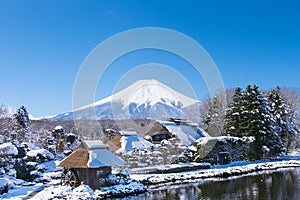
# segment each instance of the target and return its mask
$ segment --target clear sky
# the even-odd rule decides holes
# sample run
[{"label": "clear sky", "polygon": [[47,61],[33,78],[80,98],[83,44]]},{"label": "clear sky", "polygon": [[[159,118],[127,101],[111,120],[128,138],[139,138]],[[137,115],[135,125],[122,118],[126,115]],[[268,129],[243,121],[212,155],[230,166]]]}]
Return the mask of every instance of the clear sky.
[{"label": "clear sky", "polygon": [[[160,27],[172,29],[187,35],[195,40],[205,48],[216,64],[223,78],[226,89],[255,83],[263,89],[269,89],[278,85],[282,87],[300,87],[300,3],[296,1],[260,1],[256,0],[246,1],[163,1],[159,0],[145,1],[72,1],[56,0],[32,1],[0,0],[0,67],[1,71],[0,86],[0,103],[4,103],[16,108],[22,105],[26,106],[30,114],[34,116],[46,116],[66,112],[72,110],[72,95],[74,82],[81,64],[89,53],[101,42],[113,35],[130,29],[142,27]],[[138,65],[151,62],[164,64],[173,68],[189,80],[197,96],[201,100],[207,97],[207,90],[201,78],[194,76],[195,72],[186,62],[169,53],[152,50],[127,55],[119,59],[107,70],[106,75],[100,83],[96,98],[100,99],[111,95],[119,79],[129,70]]]}]

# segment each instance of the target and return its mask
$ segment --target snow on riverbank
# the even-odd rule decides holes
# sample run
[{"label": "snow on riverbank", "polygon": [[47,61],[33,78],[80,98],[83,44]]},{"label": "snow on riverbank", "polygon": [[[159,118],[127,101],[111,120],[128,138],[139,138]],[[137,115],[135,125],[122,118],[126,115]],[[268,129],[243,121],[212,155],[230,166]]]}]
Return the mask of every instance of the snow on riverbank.
[{"label": "snow on riverbank", "polygon": [[131,172],[131,174],[157,174],[172,173],[188,171],[194,170],[207,169],[208,169],[212,166],[208,163],[180,163],[178,164],[163,165],[157,166],[148,167],[138,168],[134,168],[130,170]]},{"label": "snow on riverbank", "polygon": [[32,198],[30,199],[41,200],[65,199],[72,200],[87,199],[91,200],[99,198],[116,197],[126,197],[124,196],[134,195],[146,192],[147,188],[147,187],[139,183],[135,182],[131,182],[131,183],[124,185],[121,184],[109,187],[104,187],[99,190],[97,190],[93,191],[89,186],[85,185],[80,185],[80,186],[73,189],[71,187],[67,186],[51,186],[38,193]]},{"label": "snow on riverbank", "polygon": [[300,167],[300,160],[283,160],[285,161],[262,162],[255,162],[251,163],[245,162],[240,162],[232,163],[228,165],[223,165],[215,166],[211,169],[191,171],[187,172],[163,174],[132,175],[132,178],[146,185],[153,187],[159,187],[165,185],[173,185],[180,184],[197,182],[201,179],[216,178],[226,178],[232,176],[237,176],[260,171],[267,170],[274,170],[282,168]]},{"label": "snow on riverbank", "polygon": [[99,190],[93,191],[88,185],[82,185],[74,189],[68,186],[50,185],[53,183],[34,185],[21,185],[8,193],[0,195],[0,199],[22,199],[26,198],[46,200],[53,199],[93,199],[109,197],[121,197],[139,194],[148,191],[146,190],[158,189],[163,186],[174,185],[171,187],[176,187],[178,185],[193,183],[201,183],[201,181],[212,180],[212,179],[218,181],[219,178],[225,178],[238,177],[242,175],[247,175],[253,173],[271,173],[275,170],[289,168],[300,167],[300,158],[296,156],[292,159],[293,156],[289,156],[283,160],[271,161],[267,162],[263,161],[251,162],[244,161],[236,162],[226,165],[215,165],[208,169],[201,169],[190,171],[161,174],[137,174],[131,175],[131,178],[135,180],[128,184],[122,184],[109,187],[104,187]]}]

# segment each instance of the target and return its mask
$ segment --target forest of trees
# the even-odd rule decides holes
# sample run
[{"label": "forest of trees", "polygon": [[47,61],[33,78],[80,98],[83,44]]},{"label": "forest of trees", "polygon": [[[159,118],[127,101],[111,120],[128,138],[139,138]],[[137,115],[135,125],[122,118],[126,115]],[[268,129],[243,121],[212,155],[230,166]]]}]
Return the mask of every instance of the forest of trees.
[{"label": "forest of trees", "polygon": [[289,152],[293,145],[297,145],[296,141],[299,127],[299,92],[293,89],[284,89],[282,90],[278,87],[269,91],[262,92],[257,85],[247,85],[245,89],[238,87],[233,91],[231,95],[227,95],[228,103],[225,107],[222,100],[223,95],[218,95],[209,100],[208,110],[204,119],[204,123],[206,127],[207,132],[212,135],[227,135],[239,137],[250,136],[256,138],[250,147],[249,157],[253,159],[258,159],[262,157],[263,153],[263,148],[265,148],[274,156]]}]

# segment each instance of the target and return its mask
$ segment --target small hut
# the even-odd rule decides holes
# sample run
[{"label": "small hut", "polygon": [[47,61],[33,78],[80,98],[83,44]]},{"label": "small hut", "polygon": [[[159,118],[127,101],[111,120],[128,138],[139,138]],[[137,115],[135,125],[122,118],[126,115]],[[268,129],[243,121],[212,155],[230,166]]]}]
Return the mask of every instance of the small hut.
[{"label": "small hut", "polygon": [[106,145],[104,145],[102,141],[88,140],[82,142],[78,149],[60,162],[59,167],[64,167],[65,169],[62,175],[62,185],[70,185],[74,187],[83,182],[93,188],[99,188],[105,185],[105,180],[107,176],[111,174],[112,166],[119,165],[124,165],[125,161],[121,159],[114,154],[110,151],[108,149]]}]

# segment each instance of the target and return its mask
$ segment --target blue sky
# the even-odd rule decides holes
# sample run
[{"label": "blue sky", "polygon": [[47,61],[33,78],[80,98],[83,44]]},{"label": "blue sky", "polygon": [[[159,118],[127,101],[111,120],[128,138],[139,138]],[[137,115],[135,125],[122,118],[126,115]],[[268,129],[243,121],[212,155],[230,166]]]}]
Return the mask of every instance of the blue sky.
[{"label": "blue sky", "polygon": [[[172,1],[49,1],[28,1],[0,0],[0,63],[1,75],[0,84],[0,103],[5,103],[16,108],[24,104],[32,116],[46,116],[66,112],[72,110],[72,95],[74,82],[81,64],[89,53],[101,42],[113,35],[130,29],[144,27],[160,27],[172,29],[187,35],[195,40],[205,48],[216,64],[222,76],[226,88],[231,88],[256,83],[263,89],[269,89],[278,85],[282,87],[300,87],[300,81],[300,4],[296,1]],[[206,87],[203,81],[184,60],[165,52],[150,50],[142,52],[136,52],[124,56],[112,64],[99,84],[96,98],[100,99],[111,95],[118,81],[128,70],[145,63],[159,63],[168,65],[188,79],[194,90],[198,99],[202,100],[208,96]]]}]

